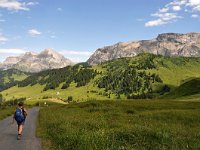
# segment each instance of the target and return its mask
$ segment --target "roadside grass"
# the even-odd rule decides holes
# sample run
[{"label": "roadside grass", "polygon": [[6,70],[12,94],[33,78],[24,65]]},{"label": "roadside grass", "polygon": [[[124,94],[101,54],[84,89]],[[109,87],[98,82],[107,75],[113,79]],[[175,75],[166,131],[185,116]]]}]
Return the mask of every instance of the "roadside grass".
[{"label": "roadside grass", "polygon": [[[26,108],[30,108],[34,106],[38,106],[42,107],[53,106],[51,105],[56,106],[62,106],[60,105],[67,104],[62,102],[62,101],[55,100],[51,100],[45,99],[47,100],[28,100],[24,101],[25,107]],[[16,111],[14,110],[19,106],[15,105],[13,106],[0,106],[0,120],[1,120],[12,115],[14,115],[12,114]]]},{"label": "roadside grass", "polygon": [[16,107],[14,106],[11,107],[1,108],[0,109],[0,120],[1,120],[7,117],[12,115],[14,112]]},{"label": "roadside grass", "polygon": [[193,149],[200,149],[200,101],[183,101],[161,100],[142,100],[138,101],[92,101],[81,103],[46,107],[41,109],[39,115],[37,129],[37,134],[42,140],[43,150],[51,149],[54,150],[100,150],[105,149],[109,150],[136,149]]}]

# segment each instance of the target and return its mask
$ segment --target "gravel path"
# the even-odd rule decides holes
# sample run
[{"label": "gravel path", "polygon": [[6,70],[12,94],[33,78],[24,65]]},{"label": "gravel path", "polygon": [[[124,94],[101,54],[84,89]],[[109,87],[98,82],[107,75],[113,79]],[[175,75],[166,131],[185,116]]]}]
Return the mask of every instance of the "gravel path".
[{"label": "gravel path", "polygon": [[27,116],[23,132],[23,136],[22,136],[21,140],[17,140],[17,125],[16,123],[12,124],[12,117],[9,117],[1,121],[0,122],[0,149],[5,150],[41,150],[41,144],[39,139],[35,137],[37,136],[35,135],[36,129],[36,121],[39,110],[39,108],[32,108],[28,110],[28,116]]}]

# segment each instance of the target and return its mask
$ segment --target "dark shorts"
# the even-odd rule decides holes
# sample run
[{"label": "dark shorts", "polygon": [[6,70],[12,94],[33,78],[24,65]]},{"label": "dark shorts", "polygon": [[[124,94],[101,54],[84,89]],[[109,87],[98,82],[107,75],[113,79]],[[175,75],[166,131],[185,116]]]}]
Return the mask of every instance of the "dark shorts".
[{"label": "dark shorts", "polygon": [[18,125],[24,125],[25,124],[25,120],[22,122],[17,122]]}]

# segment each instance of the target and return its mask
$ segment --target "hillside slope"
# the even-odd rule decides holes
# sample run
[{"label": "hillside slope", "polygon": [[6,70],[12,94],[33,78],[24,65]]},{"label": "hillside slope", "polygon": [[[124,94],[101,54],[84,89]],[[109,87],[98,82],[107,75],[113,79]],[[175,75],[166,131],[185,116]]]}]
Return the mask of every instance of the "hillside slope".
[{"label": "hillside slope", "polygon": [[196,78],[189,80],[182,84],[177,88],[176,89],[165,96],[163,97],[166,98],[178,98],[188,96],[197,95],[195,94],[200,94],[200,78]]},{"label": "hillside slope", "polygon": [[196,78],[200,77],[200,58],[171,57],[166,57],[149,54],[142,54],[131,58],[123,58],[114,60],[95,66],[89,66],[85,63],[67,67],[60,69],[49,70],[34,74],[21,82],[16,86],[2,92],[4,98],[8,100],[14,97],[25,97],[28,99],[43,99],[48,98],[65,100],[70,99],[77,101],[82,101],[94,99],[131,99],[150,98],[162,95],[177,88],[184,81],[190,78]]},{"label": "hillside slope", "polygon": [[8,70],[0,71],[0,91],[1,91],[15,85],[20,81],[24,80],[26,78],[30,75],[30,73],[26,73],[15,69],[10,69]]}]

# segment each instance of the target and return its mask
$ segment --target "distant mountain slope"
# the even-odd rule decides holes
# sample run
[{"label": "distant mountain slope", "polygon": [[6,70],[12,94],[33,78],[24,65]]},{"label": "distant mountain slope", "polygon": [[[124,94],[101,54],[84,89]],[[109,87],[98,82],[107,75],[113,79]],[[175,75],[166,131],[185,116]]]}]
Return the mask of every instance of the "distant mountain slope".
[{"label": "distant mountain slope", "polygon": [[129,42],[123,42],[116,44],[112,46],[108,46],[103,48],[97,49],[95,53],[88,59],[88,64],[93,65],[100,64],[100,63],[118,58],[125,57],[132,57],[137,55],[141,53],[152,53],[157,55],[158,54],[165,56],[174,56],[195,57],[199,57],[200,55],[200,33],[177,34],[175,34],[177,33],[168,33],[164,34],[160,34],[156,39],[150,40],[135,41]]},{"label": "distant mountain slope", "polygon": [[24,80],[18,83],[18,85],[10,88],[2,92],[3,95],[7,100],[13,97],[19,98],[20,97],[26,97],[30,99],[54,98],[65,100],[72,96],[74,101],[82,101],[94,99],[127,99],[150,98],[162,95],[177,88],[181,84],[183,80],[200,77],[200,58],[172,57],[164,57],[160,55],[146,54],[139,54],[138,56],[130,58],[123,58],[112,60],[96,66],[88,66],[87,63],[83,63],[59,69],[49,70],[34,74],[28,77]]},{"label": "distant mountain slope", "polygon": [[39,72],[43,70],[53,69],[58,68],[62,68],[67,66],[73,64],[69,59],[67,59],[63,56],[55,51],[51,49],[45,49],[45,50],[40,53],[41,54],[37,54],[30,52],[28,52],[21,56],[17,57],[8,57],[4,62],[0,64],[0,69],[5,70],[10,68],[14,68],[22,71],[29,72]]},{"label": "distant mountain slope", "polygon": [[17,84],[18,82],[23,80],[30,75],[30,73],[26,73],[15,69],[7,69],[9,70],[0,71],[0,91],[4,90],[8,88]]}]

